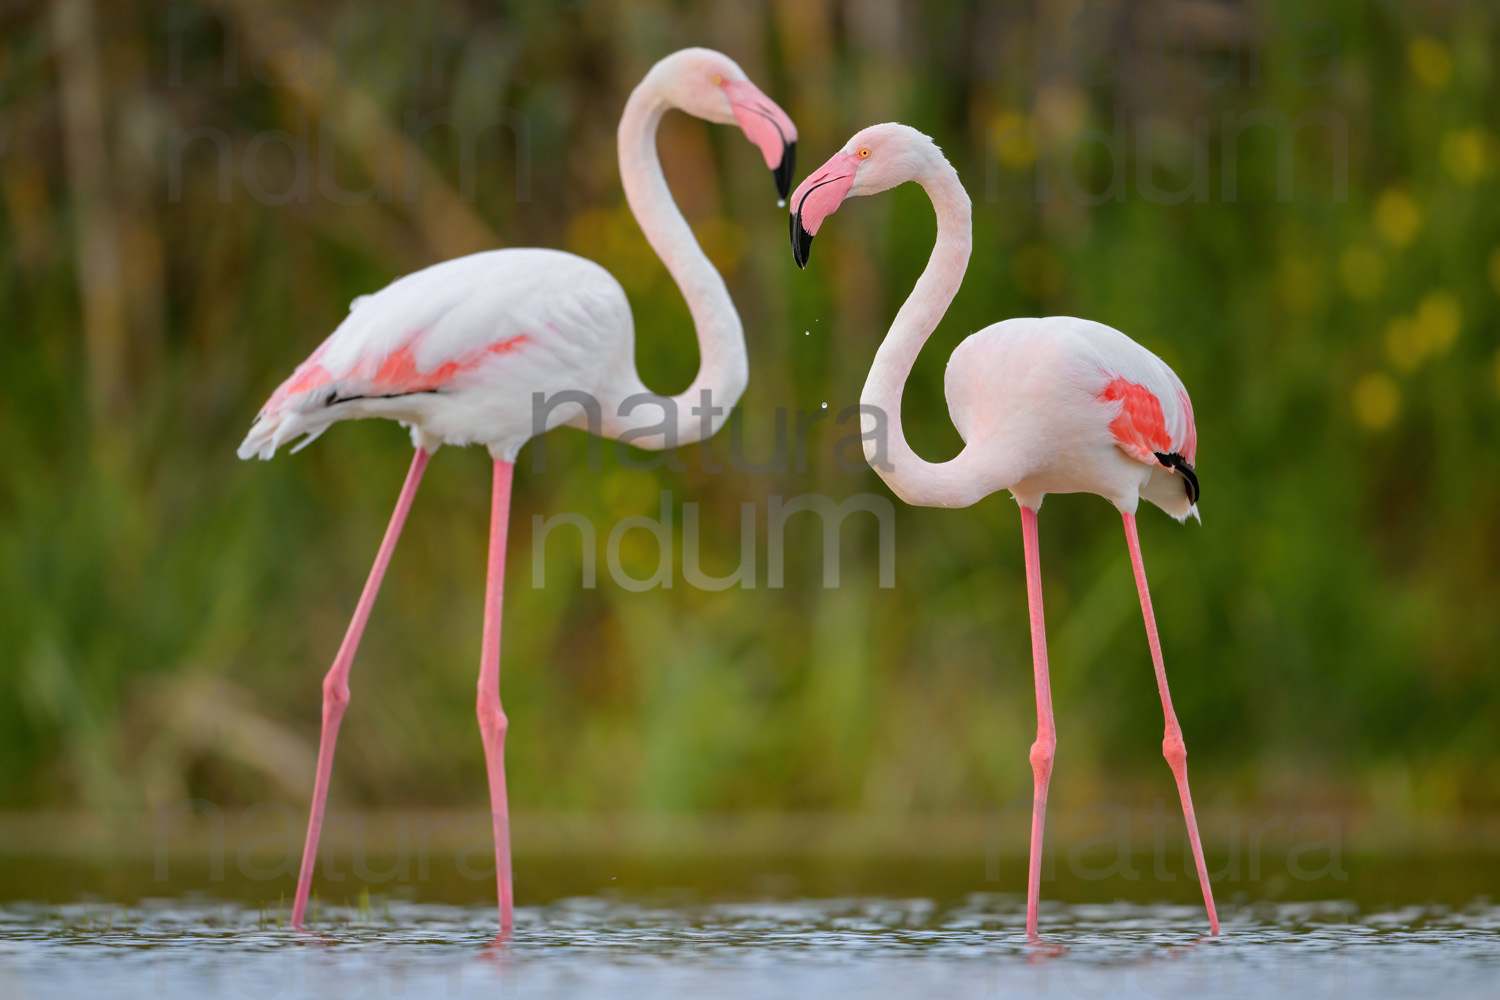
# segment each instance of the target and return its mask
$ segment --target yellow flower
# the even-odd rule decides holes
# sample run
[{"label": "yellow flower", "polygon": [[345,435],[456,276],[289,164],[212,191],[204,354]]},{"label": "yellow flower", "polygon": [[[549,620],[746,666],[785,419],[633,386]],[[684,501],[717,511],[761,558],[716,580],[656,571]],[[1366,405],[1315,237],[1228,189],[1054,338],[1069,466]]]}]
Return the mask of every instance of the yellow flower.
[{"label": "yellow flower", "polygon": [[1453,177],[1461,183],[1471,184],[1491,173],[1494,161],[1492,136],[1481,126],[1449,132],[1442,138],[1441,157],[1444,166]]},{"label": "yellow flower", "polygon": [[1446,291],[1434,291],[1425,296],[1412,317],[1395,317],[1387,326],[1385,339],[1388,358],[1399,371],[1410,372],[1430,356],[1446,352],[1452,345],[1462,326],[1462,309],[1456,298]]},{"label": "yellow flower", "polygon": [[1421,37],[1411,40],[1408,50],[1408,59],[1414,73],[1422,84],[1431,89],[1440,89],[1446,85],[1452,73],[1452,59],[1447,47],[1435,39]]},{"label": "yellow flower", "polygon": [[1376,202],[1375,211],[1375,224],[1386,240],[1394,246],[1401,247],[1410,243],[1422,225],[1422,211],[1410,194],[1400,188],[1391,188],[1382,193]]},{"label": "yellow flower", "polygon": [[1018,169],[1030,166],[1036,159],[1036,147],[1033,126],[1025,116],[1017,112],[1008,110],[998,113],[991,124],[991,137],[995,155],[1002,164]]},{"label": "yellow flower", "polygon": [[1400,392],[1394,380],[1383,372],[1372,372],[1364,375],[1356,382],[1353,392],[1353,406],[1356,417],[1363,425],[1372,430],[1382,430],[1390,426],[1396,418],[1400,404]]},{"label": "yellow flower", "polygon": [[1340,261],[1340,273],[1345,287],[1350,296],[1357,299],[1366,300],[1375,298],[1379,291],[1384,277],[1384,263],[1378,252],[1374,248],[1364,245],[1351,245],[1343,251]]},{"label": "yellow flower", "polygon": [[1415,335],[1421,344],[1423,355],[1445,352],[1453,343],[1462,326],[1462,309],[1456,298],[1448,292],[1438,291],[1427,294],[1419,305],[1414,321]]}]

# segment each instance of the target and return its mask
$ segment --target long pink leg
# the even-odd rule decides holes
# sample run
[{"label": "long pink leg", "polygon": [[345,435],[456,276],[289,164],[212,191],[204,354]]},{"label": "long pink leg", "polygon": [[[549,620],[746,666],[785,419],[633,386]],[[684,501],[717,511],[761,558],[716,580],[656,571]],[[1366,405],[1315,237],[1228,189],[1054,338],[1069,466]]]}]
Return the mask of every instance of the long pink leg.
[{"label": "long pink leg", "polygon": [[293,927],[302,928],[314,870],[338,730],[349,699],[348,675],[366,624],[430,456],[426,450],[418,447],[385,535],[345,636],[334,661],[323,682],[322,732],[313,799],[292,916]]},{"label": "long pink leg", "polygon": [[504,766],[504,744],[508,722],[501,703],[499,681],[501,622],[506,544],[514,467],[512,463],[497,459],[494,463],[492,508],[480,674],[478,681],[477,713],[486,757],[494,833],[500,931],[498,940],[503,941],[511,935],[513,927],[513,893],[507,796]]},{"label": "long pink leg", "polygon": [[1164,755],[1173,772],[1178,788],[1190,842],[1213,935],[1219,935],[1219,924],[1203,854],[1186,772],[1186,752],[1184,739],[1171,700],[1139,542],[1135,515],[1123,512],[1124,525],[1126,534],[1165,718]]},{"label": "long pink leg", "polygon": [[1033,817],[1029,861],[1027,936],[1033,940],[1038,940],[1038,913],[1044,825],[1047,795],[1055,752],[1056,738],[1050,694],[1036,511],[1022,504],[1021,509],[1037,705],[1037,737],[1030,750],[1030,759],[1034,775]]}]

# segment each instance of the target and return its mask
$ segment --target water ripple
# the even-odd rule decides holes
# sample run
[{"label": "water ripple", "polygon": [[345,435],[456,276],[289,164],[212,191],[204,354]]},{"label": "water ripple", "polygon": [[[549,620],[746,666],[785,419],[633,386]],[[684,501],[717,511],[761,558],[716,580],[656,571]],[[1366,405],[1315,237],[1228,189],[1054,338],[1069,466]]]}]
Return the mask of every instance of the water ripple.
[{"label": "water ripple", "polygon": [[17,1000],[73,996],[217,998],[546,996],[611,997],[713,996],[714,1000],[791,996],[1030,995],[1049,997],[1354,997],[1489,998],[1500,975],[1500,909],[1482,900],[1463,908],[1432,906],[1369,911],[1344,902],[1249,905],[1222,909],[1224,935],[1208,940],[1199,907],[1131,904],[1048,905],[1043,909],[1044,947],[1024,941],[1024,909],[1014,896],[976,895],[953,907],[922,899],[857,899],[707,904],[587,897],[519,910],[516,937],[503,948],[488,947],[494,931],[494,909],[391,901],[358,909],[326,907],[318,916],[319,934],[300,934],[278,925],[276,911],[202,900],[158,900],[135,905],[0,906],[0,995]]}]

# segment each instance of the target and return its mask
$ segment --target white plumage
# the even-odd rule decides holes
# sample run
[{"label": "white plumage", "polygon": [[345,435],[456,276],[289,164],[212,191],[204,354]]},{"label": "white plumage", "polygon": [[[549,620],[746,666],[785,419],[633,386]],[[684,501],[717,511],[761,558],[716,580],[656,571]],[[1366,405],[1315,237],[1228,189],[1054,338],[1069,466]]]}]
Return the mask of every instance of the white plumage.
[{"label": "white plumage", "polygon": [[[533,426],[533,393],[584,392],[606,403],[633,385],[621,372],[634,373],[634,327],[628,300],[617,280],[598,264],[572,254],[546,249],[501,249],[446,261],[403,277],[375,293],[357,298],[347,318],[268,400],[239,451],[240,457],[270,457],[279,446],[305,434],[308,441],[339,420],[372,417],[391,418],[411,427],[415,443],[430,451],[443,444],[483,443],[508,460],[539,430]],[[549,411],[541,431],[582,416],[578,404],[564,404]]]},{"label": "white plumage", "polygon": [[[991,458],[996,485],[1010,490],[1021,502],[1037,506],[1046,493],[1093,492],[1131,510],[1137,493],[1180,520],[1198,514],[1180,475],[1162,465],[1154,452],[1179,453],[1190,463],[1195,462],[1196,438],[1188,395],[1179,378],[1160,358],[1118,330],[1097,322],[1072,317],[1010,318],[969,335],[952,353],[946,370],[945,387],[950,413],[963,440],[983,442],[977,461]],[[1109,387],[1120,382],[1143,390],[1160,406],[1165,437],[1154,449],[1121,437],[1114,429],[1130,424],[1127,399],[1107,399]]]}]

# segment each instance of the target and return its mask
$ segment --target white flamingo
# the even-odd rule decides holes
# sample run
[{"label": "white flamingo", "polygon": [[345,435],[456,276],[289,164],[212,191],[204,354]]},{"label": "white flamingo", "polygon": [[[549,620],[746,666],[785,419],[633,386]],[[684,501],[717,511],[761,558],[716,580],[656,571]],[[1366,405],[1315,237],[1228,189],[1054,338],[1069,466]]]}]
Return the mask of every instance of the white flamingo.
[{"label": "white flamingo", "polygon": [[916,455],[905,441],[900,417],[903,389],[917,355],[947,310],[965,275],[971,249],[971,204],[956,172],[930,138],[903,124],[867,127],[800,185],[791,201],[792,252],[799,267],[806,266],[814,233],[846,197],[876,194],[913,179],[925,189],[935,208],[938,231],[931,258],[876,354],[860,399],[866,457],[892,490],[909,505],[966,507],[1000,490],[1009,490],[1021,508],[1038,712],[1038,735],[1030,753],[1035,785],[1029,869],[1027,934],[1036,940],[1043,824],[1056,740],[1049,689],[1036,520],[1036,513],[1047,493],[1090,492],[1110,500],[1122,515],[1165,718],[1164,753],[1176,780],[1212,933],[1219,929],[1188,786],[1183,735],[1173,710],[1136,529],[1135,512],[1142,497],[1181,521],[1197,515],[1196,438],[1191,405],[1183,384],[1163,361],[1122,333],[1099,323],[1067,317],[1006,320],[983,329],[966,338],[953,353],[946,370],[945,391],[952,420],[966,446],[948,462],[930,463]]},{"label": "white flamingo", "polygon": [[[345,638],[323,684],[323,725],[314,795],[292,917],[295,927],[304,921],[337,734],[349,698],[348,675],[361,635],[428,459],[441,444],[482,444],[494,459],[492,514],[477,710],[486,758],[493,815],[501,939],[512,931],[512,889],[504,753],[507,723],[499,693],[499,647],[504,558],[513,467],[518,451],[533,436],[565,423],[654,450],[689,443],[715,433],[746,387],[748,362],[742,326],[728,291],[672,199],[656,151],[657,124],[671,107],[716,124],[738,124],[763,154],[783,200],[792,178],[797,131],[788,116],[753,84],[735,62],[718,52],[692,47],[658,61],[629,96],[618,130],[619,167],[626,198],[645,235],[684,295],[696,328],[702,367],[688,390],[673,398],[650,393],[636,372],[632,315],[624,290],[603,267],[577,256],[547,249],[500,249],[450,260],[419,271],[355,302],[348,317],[269,399],[239,449],[240,458],[271,457],[280,445],[301,436],[303,447],[337,421],[366,417],[390,418],[410,427],[416,451],[398,502]],[[537,400],[556,400],[560,395],[569,402],[539,407]]]}]

